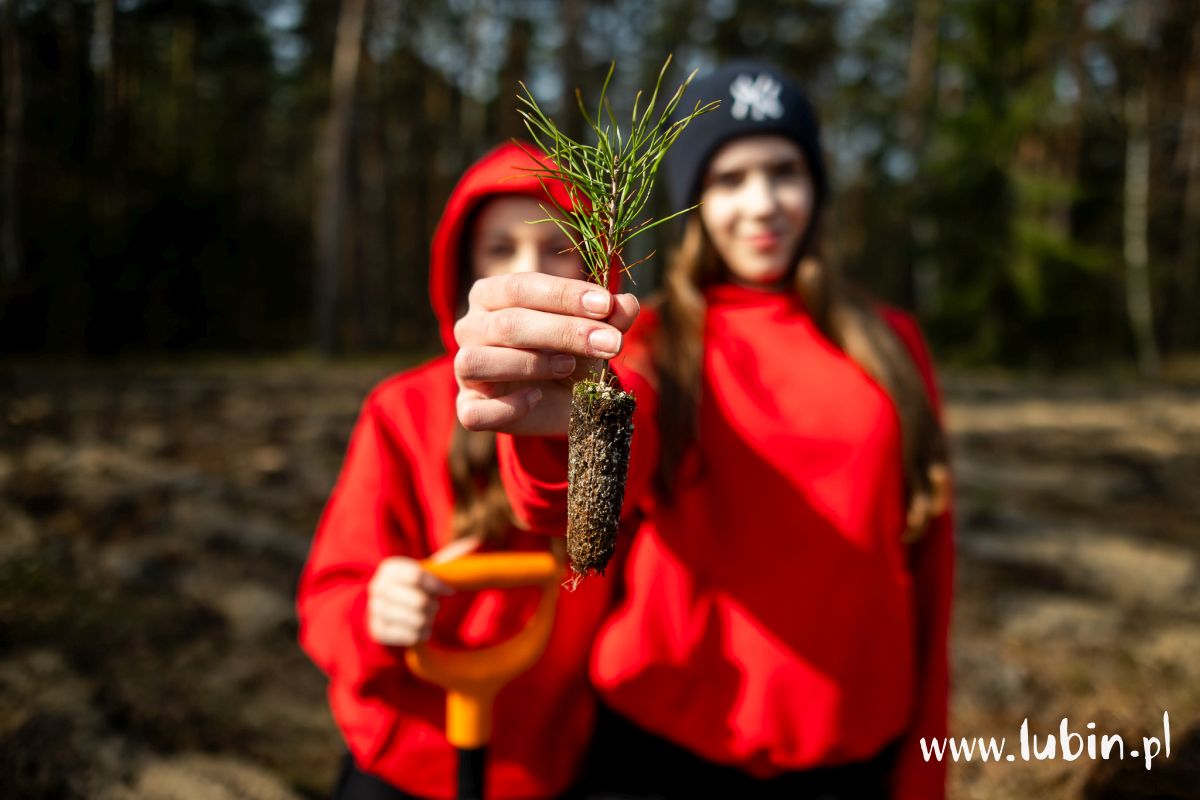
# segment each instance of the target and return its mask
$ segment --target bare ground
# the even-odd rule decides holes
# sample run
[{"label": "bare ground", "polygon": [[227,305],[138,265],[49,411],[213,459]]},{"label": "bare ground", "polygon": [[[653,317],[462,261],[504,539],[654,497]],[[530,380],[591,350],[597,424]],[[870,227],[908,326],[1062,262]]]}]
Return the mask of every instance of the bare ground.
[{"label": "bare ground", "polygon": [[[7,798],[208,799],[326,797],[342,751],[324,703],[322,678],[295,646],[294,587],[317,516],[337,470],[361,397],[390,367],[273,362],[139,367],[44,367],[18,364],[0,368],[0,764]],[[977,758],[951,769],[953,798],[1195,798],[1200,788],[1200,387],[1081,378],[1054,382],[955,374],[946,380],[958,486],[959,552],[954,638],[953,732],[958,736],[1002,736],[1013,753],[1022,719],[1042,743],[1066,716],[1074,733],[1122,733],[1130,750],[1146,735],[1162,736],[1162,714],[1170,712],[1173,757],[1160,756],[1148,772],[1141,759],[981,763]]]}]

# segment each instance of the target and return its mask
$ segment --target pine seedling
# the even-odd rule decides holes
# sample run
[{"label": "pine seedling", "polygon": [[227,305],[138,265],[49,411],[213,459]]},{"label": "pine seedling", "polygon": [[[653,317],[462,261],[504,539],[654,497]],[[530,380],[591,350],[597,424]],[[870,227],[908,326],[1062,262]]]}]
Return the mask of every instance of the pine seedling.
[{"label": "pine seedling", "polygon": [[[582,118],[597,142],[590,146],[566,136],[542,110],[524,82],[517,100],[524,106],[518,110],[532,138],[551,159],[550,167],[530,156],[537,166],[531,169],[542,181],[557,180],[566,187],[571,207],[555,204],[558,212],[538,221],[556,224],[582,258],[587,279],[607,288],[613,268],[626,272],[653,256],[653,252],[632,264],[624,262],[624,248],[636,237],[696,207],[685,208],[658,219],[644,215],[662,158],[693,119],[718,107],[718,102],[696,103],[692,110],[672,119],[696,72],[692,72],[661,106],[663,81],[672,59],[667,57],[648,100],[640,90],[635,96],[628,128],[622,129],[606,95],[616,64],[610,65],[593,114],[589,111],[578,88],[575,95]],[[633,428],[634,397],[621,389],[603,360],[590,378],[574,384],[568,434],[568,510],[567,547],[576,582],[593,571],[602,574],[613,554],[626,479]]]}]

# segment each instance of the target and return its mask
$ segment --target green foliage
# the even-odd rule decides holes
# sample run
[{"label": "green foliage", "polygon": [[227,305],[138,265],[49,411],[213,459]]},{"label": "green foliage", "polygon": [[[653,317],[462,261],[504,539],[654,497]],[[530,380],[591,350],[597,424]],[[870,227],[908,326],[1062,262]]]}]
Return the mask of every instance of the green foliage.
[{"label": "green foliage", "polygon": [[597,284],[607,285],[613,264],[625,272],[651,256],[626,265],[621,254],[627,244],[635,237],[695,208],[689,207],[660,218],[642,218],[661,160],[691,120],[718,107],[717,100],[703,105],[698,101],[691,112],[672,122],[671,117],[695,75],[694,70],[659,109],[658,105],[663,79],[671,63],[669,56],[660,71],[653,91],[643,107],[643,92],[636,92],[628,131],[623,131],[606,94],[616,65],[612,63],[602,86],[594,115],[588,113],[581,90],[575,90],[578,108],[586,124],[596,138],[596,145],[587,145],[568,136],[542,110],[526,85],[520,84],[523,93],[517,97],[524,106],[519,112],[532,138],[551,158],[554,166],[530,168],[542,180],[562,181],[571,199],[571,208],[557,207],[562,216],[550,216],[537,222],[553,222],[568,236],[583,259],[587,276]]}]

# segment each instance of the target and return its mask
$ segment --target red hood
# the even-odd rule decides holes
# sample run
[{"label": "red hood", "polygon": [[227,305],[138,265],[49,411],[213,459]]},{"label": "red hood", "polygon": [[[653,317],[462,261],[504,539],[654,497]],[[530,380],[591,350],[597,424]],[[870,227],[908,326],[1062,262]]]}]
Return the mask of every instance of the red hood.
[{"label": "red hood", "polygon": [[[465,172],[453,190],[433,235],[431,251],[430,296],[445,348],[452,354],[458,349],[452,332],[457,312],[459,266],[465,226],[472,211],[488,198],[504,195],[520,195],[546,200],[548,188],[550,197],[566,210],[574,207],[562,182],[547,180],[545,189],[530,169],[536,166],[530,155],[536,155],[543,166],[550,167],[550,163],[543,153],[533,145],[523,142],[500,145],[481,158]],[[611,270],[610,288],[615,292],[619,285],[619,270]]]}]

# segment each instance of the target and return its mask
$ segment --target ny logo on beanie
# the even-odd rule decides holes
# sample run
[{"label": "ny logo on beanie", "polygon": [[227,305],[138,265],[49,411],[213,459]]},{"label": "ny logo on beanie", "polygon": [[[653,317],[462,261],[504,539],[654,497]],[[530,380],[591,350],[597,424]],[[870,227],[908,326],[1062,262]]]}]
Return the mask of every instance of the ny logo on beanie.
[{"label": "ny logo on beanie", "polygon": [[729,91],[734,102],[731,108],[731,114],[735,119],[744,120],[749,113],[751,120],[777,119],[783,116],[784,110],[779,98],[782,87],[780,82],[765,74],[760,74],[755,79],[742,73],[730,84]]}]

